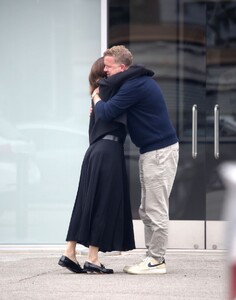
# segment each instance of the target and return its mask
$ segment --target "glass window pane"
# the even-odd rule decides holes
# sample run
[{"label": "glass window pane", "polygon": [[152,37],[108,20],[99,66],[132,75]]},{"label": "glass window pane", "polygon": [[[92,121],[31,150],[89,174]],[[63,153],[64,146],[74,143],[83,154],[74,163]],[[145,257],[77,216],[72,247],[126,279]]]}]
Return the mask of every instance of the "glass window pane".
[{"label": "glass window pane", "polygon": [[0,54],[0,204],[0,243],[57,243],[64,242],[71,212],[75,198],[79,179],[81,162],[88,145],[88,126],[90,101],[88,81],[88,76],[91,65],[95,59],[100,56],[101,42],[101,18],[100,13],[101,1],[93,0],[0,0],[0,37],[1,41]]}]

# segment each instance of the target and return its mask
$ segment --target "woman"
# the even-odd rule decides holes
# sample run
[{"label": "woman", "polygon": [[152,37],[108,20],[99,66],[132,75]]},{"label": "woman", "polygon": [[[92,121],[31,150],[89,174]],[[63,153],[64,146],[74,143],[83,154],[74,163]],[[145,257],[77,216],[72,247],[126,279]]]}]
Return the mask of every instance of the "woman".
[{"label": "woman", "polygon": [[[89,134],[90,145],[86,153],[82,164],[79,185],[66,240],[67,246],[63,256],[59,260],[59,265],[67,268],[71,271],[77,273],[113,273],[113,269],[108,269],[100,263],[98,255],[99,251],[105,252],[110,251],[124,251],[131,250],[135,248],[131,211],[123,146],[126,136],[125,117],[122,117],[110,123],[104,122],[96,118],[93,110],[90,117]],[[90,95],[98,85],[98,81],[105,76],[103,58],[99,58],[93,65],[89,76],[90,88]],[[114,94],[122,83],[120,79],[116,83],[107,81],[103,88],[100,85],[100,94],[103,99],[108,99]],[[82,269],[76,259],[76,243],[81,244],[89,248],[87,260]]]}]

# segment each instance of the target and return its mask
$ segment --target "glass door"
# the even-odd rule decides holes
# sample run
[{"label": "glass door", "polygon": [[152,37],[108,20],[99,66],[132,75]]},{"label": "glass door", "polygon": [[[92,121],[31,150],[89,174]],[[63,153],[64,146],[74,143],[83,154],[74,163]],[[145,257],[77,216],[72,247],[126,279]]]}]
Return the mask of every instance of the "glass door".
[{"label": "glass door", "polygon": [[[179,172],[175,189],[176,194],[172,194],[172,211],[178,212],[178,208],[182,206],[180,218],[186,220],[204,220],[204,248],[211,249],[221,249],[225,247],[223,238],[225,222],[223,217],[225,197],[224,188],[219,175],[219,165],[226,161],[235,160],[236,106],[235,96],[236,86],[235,66],[236,62],[236,40],[235,35],[236,17],[236,1],[179,1],[178,12],[178,95],[178,126],[182,152]],[[198,241],[193,247],[200,247]]]},{"label": "glass door", "polygon": [[[222,236],[224,222],[222,215],[224,204],[224,189],[218,173],[218,167],[223,161],[235,159],[236,109],[236,40],[235,36],[236,16],[236,1],[205,1],[183,0],[121,1],[109,0],[109,46],[120,44],[125,44],[134,54],[135,62],[143,64],[155,71],[155,78],[161,87],[165,96],[171,118],[178,134],[180,145],[180,160],[176,179],[170,199],[170,225],[169,248],[219,249],[224,248]],[[138,152],[127,138],[126,147],[127,162],[130,178],[130,186],[134,221],[138,246],[144,245],[142,226],[139,219],[138,210],[140,199],[140,188],[138,174]]]},{"label": "glass door", "polygon": [[[224,204],[225,200],[224,187],[219,177],[219,165],[226,161],[235,161],[236,157],[236,1],[210,1],[207,3],[206,20],[206,44],[207,48],[206,57],[206,100],[207,104],[206,111],[206,238],[206,247],[209,249],[220,248],[223,241],[224,225],[223,218]],[[223,233],[217,236],[217,232]]]}]

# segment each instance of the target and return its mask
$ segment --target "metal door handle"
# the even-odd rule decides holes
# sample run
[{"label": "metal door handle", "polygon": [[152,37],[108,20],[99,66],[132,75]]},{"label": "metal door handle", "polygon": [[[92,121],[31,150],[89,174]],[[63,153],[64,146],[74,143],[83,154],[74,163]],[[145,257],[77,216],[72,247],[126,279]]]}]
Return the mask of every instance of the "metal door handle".
[{"label": "metal door handle", "polygon": [[217,103],[214,108],[214,155],[215,159],[218,159],[219,157],[219,106]]},{"label": "metal door handle", "polygon": [[192,157],[195,159],[197,156],[197,106],[195,103],[192,108]]}]

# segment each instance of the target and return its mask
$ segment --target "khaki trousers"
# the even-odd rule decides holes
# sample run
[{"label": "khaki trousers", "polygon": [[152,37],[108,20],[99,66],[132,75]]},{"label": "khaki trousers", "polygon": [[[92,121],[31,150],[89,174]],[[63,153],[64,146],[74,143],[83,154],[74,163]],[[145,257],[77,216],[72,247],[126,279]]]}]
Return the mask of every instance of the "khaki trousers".
[{"label": "khaki trousers", "polygon": [[170,194],[176,174],[179,156],[179,144],[177,143],[170,146],[157,150],[148,152],[140,155],[139,162],[139,167],[141,187],[141,203],[139,211],[140,217],[144,224],[145,242],[147,249],[147,255],[159,259],[163,258],[166,253],[168,238],[169,208],[169,198]]}]

